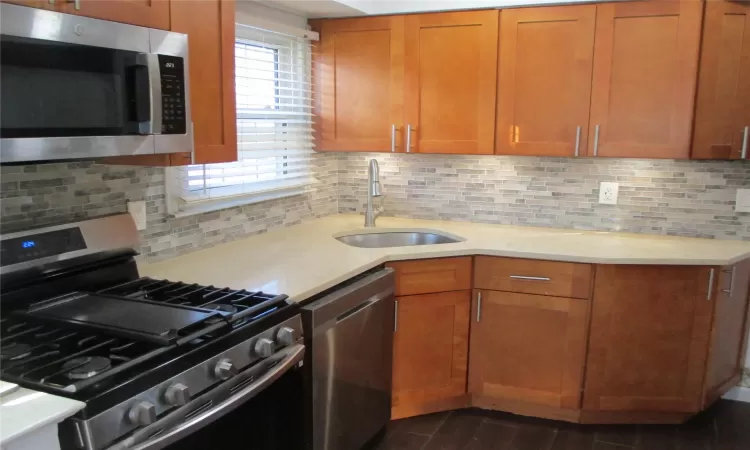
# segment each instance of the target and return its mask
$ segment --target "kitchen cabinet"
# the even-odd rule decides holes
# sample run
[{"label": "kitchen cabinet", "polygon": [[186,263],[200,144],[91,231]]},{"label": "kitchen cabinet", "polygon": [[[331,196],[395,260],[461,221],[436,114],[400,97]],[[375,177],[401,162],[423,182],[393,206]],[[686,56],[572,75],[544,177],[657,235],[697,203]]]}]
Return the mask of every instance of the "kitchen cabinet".
[{"label": "kitchen cabinet", "polygon": [[403,119],[404,16],[379,17],[317,21],[311,21],[311,25],[320,33],[320,40],[315,46],[313,54],[313,78],[315,86],[314,102],[316,149],[320,151],[369,151],[380,152],[403,151],[402,133]]},{"label": "kitchen cabinet", "polygon": [[60,12],[94,18],[166,30],[170,30],[170,13],[171,7],[180,8],[184,5],[191,9],[190,2],[171,0],[120,0],[112,1],[90,0],[56,0],[60,5]]},{"label": "kitchen cabinet", "polygon": [[109,158],[107,162],[133,165],[170,166],[186,165],[191,163],[204,164],[237,161],[235,78],[234,74],[235,0],[217,0],[183,1],[173,0],[175,6],[170,9],[171,31],[188,34],[191,114],[193,124],[194,162],[188,148],[182,153],[114,158]]},{"label": "kitchen cabinet", "polygon": [[387,267],[394,268],[396,278],[395,295],[399,296],[452,291],[471,289],[472,257],[458,257],[456,258],[443,258],[409,261],[400,261],[388,263]]},{"label": "kitchen cabinet", "polygon": [[587,154],[591,156],[611,157],[666,158],[689,158],[690,149],[703,2],[688,0],[675,1],[650,1],[606,3],[597,5],[597,12],[589,135]]},{"label": "kitchen cabinet", "polygon": [[466,393],[469,327],[470,290],[396,297],[397,316],[394,338],[392,407],[391,419],[395,419],[444,410],[458,409],[469,405]]},{"label": "kitchen cabinet", "polygon": [[709,349],[703,404],[705,408],[738,384],[741,378],[743,365],[748,337],[748,287],[750,283],[750,261],[744,261],[733,266],[723,267],[718,276],[718,282],[714,295],[715,299],[711,332],[711,341]]},{"label": "kitchen cabinet", "polygon": [[746,159],[750,137],[750,2],[712,1],[706,3],[706,7],[698,82],[692,155],[693,159]]},{"label": "kitchen cabinet", "polygon": [[585,299],[589,298],[593,273],[592,266],[587,264],[512,258],[479,256],[475,258],[474,288],[564,297],[581,298]]},{"label": "kitchen cabinet", "polygon": [[497,58],[499,12],[495,10],[408,15],[405,20],[404,65],[404,107],[406,128],[404,134],[406,152],[427,153],[490,154],[494,153]]},{"label": "kitchen cabinet", "polygon": [[499,45],[496,153],[507,155],[574,156],[585,155],[587,148],[596,15],[597,5],[537,7],[502,10]]},{"label": "kitchen cabinet", "polygon": [[602,265],[597,267],[593,297],[583,410],[619,412],[651,411],[656,412],[694,413],[702,408],[702,390],[711,330],[712,311],[717,300],[713,287],[717,268],[694,266],[674,266]]},{"label": "kitchen cabinet", "polygon": [[472,257],[456,257],[392,262],[385,265],[395,270],[395,293],[396,297],[393,366],[392,419],[407,417],[469,406],[466,392],[469,337],[469,321]]},{"label": "kitchen cabinet", "polygon": [[480,406],[490,406],[500,410],[509,402],[521,402],[530,405],[576,410],[580,405],[587,332],[588,300],[485,290],[477,290],[474,296],[471,333],[469,392]]}]

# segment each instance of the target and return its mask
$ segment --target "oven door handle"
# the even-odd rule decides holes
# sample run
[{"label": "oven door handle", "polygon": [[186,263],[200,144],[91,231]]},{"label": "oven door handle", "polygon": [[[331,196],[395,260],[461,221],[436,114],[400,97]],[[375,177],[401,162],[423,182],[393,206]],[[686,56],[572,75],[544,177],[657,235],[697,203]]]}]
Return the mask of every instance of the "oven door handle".
[{"label": "oven door handle", "polygon": [[145,53],[141,53],[136,56],[137,67],[140,66],[146,69],[147,80],[137,82],[136,91],[134,94],[136,102],[143,104],[147,97],[148,101],[146,106],[140,106],[139,109],[147,106],[149,111],[147,120],[138,121],[138,132],[144,135],[161,134],[162,122],[162,98],[161,71],[157,54]]},{"label": "oven door handle", "polygon": [[286,356],[282,359],[269,371],[264,374],[254,382],[239,391],[220,404],[196,416],[165,432],[157,434],[150,439],[143,442],[137,442],[141,439],[145,439],[159,429],[160,422],[168,420],[169,416],[153,424],[121,442],[108,448],[108,450],[157,450],[171,444],[212,423],[232,411],[257,395],[302,361],[304,357],[305,347],[301,344],[296,344],[284,350]]}]

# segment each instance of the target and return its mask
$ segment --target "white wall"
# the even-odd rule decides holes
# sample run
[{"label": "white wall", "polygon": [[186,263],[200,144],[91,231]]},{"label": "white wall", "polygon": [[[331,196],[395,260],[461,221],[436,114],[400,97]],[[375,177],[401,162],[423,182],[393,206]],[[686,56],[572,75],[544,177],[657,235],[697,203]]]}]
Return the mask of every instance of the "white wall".
[{"label": "white wall", "polygon": [[307,19],[301,15],[294,14],[290,12],[270,7],[251,1],[238,1],[236,4],[236,22],[242,24],[254,24],[260,19],[286,26],[294,27],[303,29],[307,27]]}]

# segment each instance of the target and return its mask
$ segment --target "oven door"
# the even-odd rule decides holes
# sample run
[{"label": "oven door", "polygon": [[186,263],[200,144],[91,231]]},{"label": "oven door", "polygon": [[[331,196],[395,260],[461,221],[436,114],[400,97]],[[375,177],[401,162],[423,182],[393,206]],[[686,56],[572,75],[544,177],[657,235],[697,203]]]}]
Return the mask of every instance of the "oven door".
[{"label": "oven door", "polygon": [[195,450],[218,449],[299,450],[304,449],[303,387],[302,362],[304,358],[305,347],[301,343],[291,346],[237,375],[218,387],[209,391],[108,449],[113,450],[131,449],[136,450]]},{"label": "oven door", "polygon": [[[0,161],[4,163],[142,154],[157,153],[157,141],[154,135],[187,135],[185,60],[187,37],[179,34],[2,3],[0,21],[0,99],[0,138],[2,142]],[[190,147],[183,144],[178,151],[186,151]]]}]

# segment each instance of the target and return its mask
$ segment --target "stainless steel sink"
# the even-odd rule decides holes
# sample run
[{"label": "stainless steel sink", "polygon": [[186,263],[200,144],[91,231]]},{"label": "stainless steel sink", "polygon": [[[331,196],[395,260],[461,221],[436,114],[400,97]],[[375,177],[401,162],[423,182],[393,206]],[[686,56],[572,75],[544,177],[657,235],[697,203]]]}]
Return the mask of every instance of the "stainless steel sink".
[{"label": "stainless steel sink", "polygon": [[380,248],[425,245],[445,244],[461,242],[465,239],[435,232],[417,231],[389,231],[387,232],[376,232],[351,234],[335,237],[341,242],[351,246],[363,248]]}]

